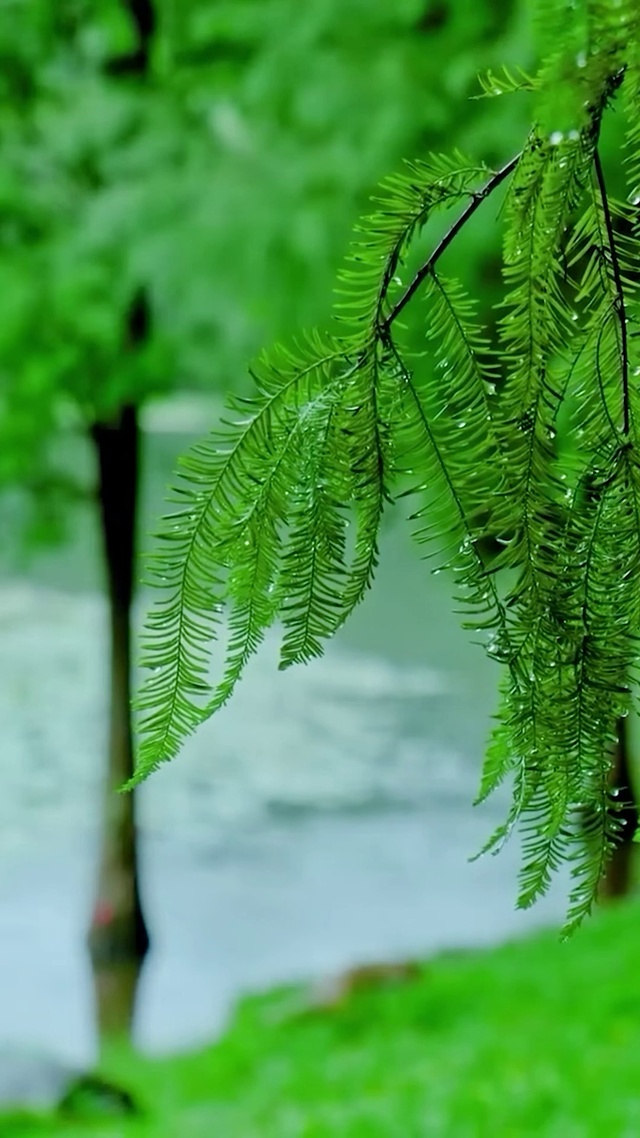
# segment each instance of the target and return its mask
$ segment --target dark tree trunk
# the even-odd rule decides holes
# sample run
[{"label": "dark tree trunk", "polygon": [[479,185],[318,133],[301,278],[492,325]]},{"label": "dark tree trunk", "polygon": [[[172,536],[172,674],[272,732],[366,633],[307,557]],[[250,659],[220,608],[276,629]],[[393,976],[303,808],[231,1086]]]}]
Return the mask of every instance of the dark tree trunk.
[{"label": "dark tree trunk", "polygon": [[140,902],[134,794],[117,794],[118,788],[132,776],[134,763],[130,705],[131,641],[130,621],[134,581],[136,508],[139,473],[139,433],[136,407],[127,404],[109,421],[94,424],[91,432],[98,464],[98,492],[107,574],[111,639],[109,739],[103,827],[96,898],[89,935],[89,946],[94,975],[98,1030],[101,1035],[129,1034],[132,1023],[138,977],[149,942]]},{"label": "dark tree trunk", "polygon": [[609,862],[601,884],[600,893],[602,899],[612,899],[624,896],[629,893],[633,883],[633,871],[634,849],[633,838],[639,819],[630,752],[628,717],[618,721],[618,742],[614,753],[611,777],[611,787],[615,790],[622,805],[618,816],[623,823],[620,839]]},{"label": "dark tree trunk", "polygon": [[[134,592],[136,516],[139,481],[140,436],[137,409],[133,402],[121,406],[110,420],[93,423],[91,431],[98,467],[98,495],[107,577],[111,637],[109,742],[103,825],[96,897],[88,938],[93,971],[98,1032],[101,1038],[131,1034],[140,971],[150,943],[140,901],[135,793],[118,794],[118,789],[132,776],[134,767],[131,709],[131,610]],[[107,71],[138,76],[143,82],[149,72],[156,21],[154,0],[122,0],[135,29],[137,45],[133,51],[107,63]],[[148,338],[150,319],[148,297],[142,289],[131,302],[127,320],[126,350],[134,350]]]}]

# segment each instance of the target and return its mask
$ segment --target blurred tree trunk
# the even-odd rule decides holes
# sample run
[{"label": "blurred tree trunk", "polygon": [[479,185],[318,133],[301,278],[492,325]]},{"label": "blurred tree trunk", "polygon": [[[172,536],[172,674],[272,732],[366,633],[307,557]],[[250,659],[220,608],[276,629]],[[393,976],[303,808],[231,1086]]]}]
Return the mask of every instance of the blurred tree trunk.
[{"label": "blurred tree trunk", "polygon": [[[88,939],[94,979],[97,1025],[100,1038],[131,1035],[139,977],[150,942],[140,900],[135,793],[119,794],[117,789],[132,776],[134,768],[133,735],[131,713],[131,612],[134,593],[136,550],[136,520],[140,467],[140,436],[137,407],[131,402],[121,406],[110,420],[93,424],[91,431],[98,467],[98,496],[107,578],[110,619],[110,702],[108,760],[97,889]],[[112,74],[137,75],[143,80],[148,76],[156,21],[153,0],[122,0],[136,32],[137,45],[133,51],[110,62],[107,68]],[[131,301],[126,327],[126,350],[135,351],[150,335],[150,313],[148,297],[142,289]]]},{"label": "blurred tree trunk", "polygon": [[600,895],[603,900],[622,897],[629,893],[633,883],[633,869],[634,851],[633,836],[636,830],[639,818],[630,751],[630,742],[629,721],[628,717],[618,721],[618,740],[614,754],[611,776],[611,787],[615,790],[622,804],[619,817],[624,824],[620,839],[607,866],[600,888]]},{"label": "blurred tree trunk", "polygon": [[138,979],[149,941],[140,903],[136,827],[136,795],[117,793],[119,787],[133,775],[134,761],[130,704],[131,692],[131,632],[130,623],[134,581],[136,508],[139,473],[139,433],[136,407],[123,406],[110,422],[94,423],[91,433],[97,456],[99,476],[98,493],[108,584],[111,647],[110,662],[110,702],[108,760],[97,891],[89,935],[89,947],[93,969],[98,1031],[100,1035],[128,1035],[132,1025]]}]

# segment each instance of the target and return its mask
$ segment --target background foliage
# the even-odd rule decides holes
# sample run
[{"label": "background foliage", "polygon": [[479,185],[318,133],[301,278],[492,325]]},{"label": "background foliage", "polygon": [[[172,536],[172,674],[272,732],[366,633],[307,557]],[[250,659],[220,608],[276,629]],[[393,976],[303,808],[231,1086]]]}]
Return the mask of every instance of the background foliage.
[{"label": "background foliage", "polygon": [[[140,400],[178,386],[220,390],[243,385],[248,360],[265,338],[324,319],[330,302],[333,278],[353,221],[379,178],[407,157],[456,143],[493,160],[508,150],[516,130],[517,108],[470,102],[479,68],[520,56],[525,17],[488,4],[405,1],[394,6],[350,0],[316,0],[302,9],[291,0],[157,1],[153,82],[143,86],[126,70],[134,33],[122,0],[85,3],[80,0],[13,0],[0,6],[0,288],[4,301],[0,330],[0,482],[32,485],[40,507],[66,495],[68,479],[37,473],[43,440],[109,411],[131,389]],[[153,333],[137,353],[123,352],[123,319],[132,299],[141,289],[151,298]],[[490,249],[474,271],[490,276]]]}]

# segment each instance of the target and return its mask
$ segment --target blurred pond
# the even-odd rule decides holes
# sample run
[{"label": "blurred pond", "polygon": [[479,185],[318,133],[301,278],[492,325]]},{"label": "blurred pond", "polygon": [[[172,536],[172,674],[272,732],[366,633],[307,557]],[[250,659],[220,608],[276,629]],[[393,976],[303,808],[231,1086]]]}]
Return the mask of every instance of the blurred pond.
[{"label": "blurred pond", "polygon": [[[275,982],[325,973],[361,960],[409,956],[448,946],[493,941],[563,915],[562,887],[527,915],[514,912],[518,847],[514,842],[497,857],[468,862],[505,811],[504,796],[476,810],[472,806],[490,714],[494,710],[496,670],[461,631],[451,610],[447,580],[429,575],[399,517],[387,522],[377,585],[320,662],[282,674],[275,669],[276,639],[268,641],[229,706],[191,740],[178,761],[157,773],[142,790],[143,888],[154,947],[144,977],[137,1036],[142,1047],[162,1050],[194,1044],[216,1032],[238,992]],[[21,577],[6,573],[0,591],[0,712],[2,719],[0,826],[0,1038],[46,1047],[79,1061],[93,1051],[89,980],[82,940],[90,909],[106,725],[106,612],[101,599],[96,526],[88,511],[79,513],[69,545],[39,557]],[[149,419],[144,510],[146,530],[156,514],[176,453],[202,428],[185,413],[180,436],[177,406]]]}]

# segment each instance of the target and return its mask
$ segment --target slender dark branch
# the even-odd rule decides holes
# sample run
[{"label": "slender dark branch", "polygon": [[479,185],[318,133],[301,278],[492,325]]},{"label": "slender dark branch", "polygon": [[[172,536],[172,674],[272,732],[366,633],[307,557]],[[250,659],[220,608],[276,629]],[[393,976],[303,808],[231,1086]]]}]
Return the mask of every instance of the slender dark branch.
[{"label": "slender dark branch", "polygon": [[597,147],[594,153],[595,173],[601,200],[611,262],[611,267],[616,295],[614,303],[615,311],[619,320],[621,332],[620,345],[620,358],[623,404],[623,433],[628,436],[630,427],[629,365],[626,311],[620,266],[615,241],[615,236],[603,170]]},{"label": "slender dark branch", "polygon": [[519,152],[499,170],[492,175],[482,187],[471,195],[469,203],[449,229],[426,261],[417,272],[414,278],[382,324],[380,330],[384,337],[393,323],[411,300],[422,283],[433,269],[439,259],[482,202],[496,189],[515,168],[521,156]]}]

